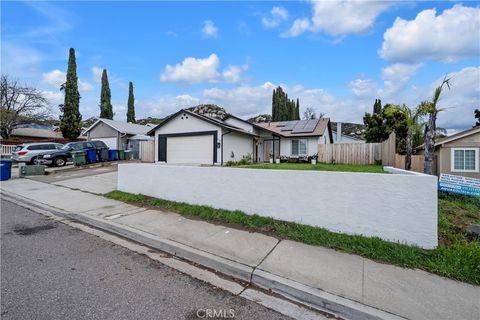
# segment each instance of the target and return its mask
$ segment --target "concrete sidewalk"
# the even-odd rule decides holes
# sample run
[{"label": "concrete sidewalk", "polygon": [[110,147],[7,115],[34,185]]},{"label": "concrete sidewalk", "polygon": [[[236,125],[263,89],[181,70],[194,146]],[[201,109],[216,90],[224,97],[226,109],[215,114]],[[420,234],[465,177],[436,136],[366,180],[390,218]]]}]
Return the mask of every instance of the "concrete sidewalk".
[{"label": "concrete sidewalk", "polygon": [[327,310],[346,319],[477,319],[480,313],[480,288],[444,278],[418,270],[405,269],[372,261],[355,255],[351,255],[320,247],[312,246],[290,241],[280,241],[276,238],[199,221],[187,219],[175,213],[141,208],[92,194],[108,192],[112,185],[106,181],[113,178],[103,175],[56,182],[59,186],[26,179],[20,179],[3,182],[1,188],[3,194],[35,205],[79,221],[139,242],[263,288],[270,289],[289,298],[322,310]]}]

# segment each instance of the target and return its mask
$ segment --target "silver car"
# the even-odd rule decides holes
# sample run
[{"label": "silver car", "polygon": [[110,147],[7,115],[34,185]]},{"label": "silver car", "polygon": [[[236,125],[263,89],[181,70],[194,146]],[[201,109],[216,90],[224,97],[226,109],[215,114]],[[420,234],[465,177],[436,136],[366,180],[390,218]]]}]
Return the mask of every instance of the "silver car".
[{"label": "silver car", "polygon": [[63,144],[48,142],[42,143],[25,143],[17,146],[12,154],[11,159],[16,162],[24,162],[33,164],[37,164],[37,156],[40,154],[45,153],[50,151],[54,151],[62,148]]}]

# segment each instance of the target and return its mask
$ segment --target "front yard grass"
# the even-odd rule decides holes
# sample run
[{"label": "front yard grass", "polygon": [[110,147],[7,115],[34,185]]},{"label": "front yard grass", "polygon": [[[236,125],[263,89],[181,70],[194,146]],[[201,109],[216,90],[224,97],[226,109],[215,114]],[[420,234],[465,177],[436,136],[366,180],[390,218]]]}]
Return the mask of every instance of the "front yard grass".
[{"label": "front yard grass", "polygon": [[439,246],[434,250],[427,250],[416,247],[385,241],[376,237],[355,236],[331,232],[322,228],[282,221],[256,215],[248,215],[240,211],[232,211],[204,206],[171,201],[117,191],[113,191],[105,195],[109,198],[118,200],[137,205],[148,206],[166,209],[180,214],[262,233],[284,239],[290,239],[308,244],[326,247],[358,255],[381,262],[388,263],[402,267],[422,269],[446,277],[473,284],[480,285],[480,238],[467,235],[465,225],[472,223],[480,223],[480,199],[469,199],[450,195],[440,194],[439,201]]},{"label": "front yard grass", "polygon": [[382,165],[361,165],[339,164],[334,164],[318,163],[314,165],[310,163],[282,163],[278,164],[264,163],[258,163],[260,164],[240,165],[234,167],[239,168],[269,169],[299,170],[309,170],[328,171],[351,172],[383,173],[388,173],[384,170]]}]

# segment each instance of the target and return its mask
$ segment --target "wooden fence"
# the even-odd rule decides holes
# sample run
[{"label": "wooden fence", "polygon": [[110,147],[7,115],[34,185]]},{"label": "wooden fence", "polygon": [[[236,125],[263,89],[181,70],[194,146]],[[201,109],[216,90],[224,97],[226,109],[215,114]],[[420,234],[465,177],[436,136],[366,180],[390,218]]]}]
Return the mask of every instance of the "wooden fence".
[{"label": "wooden fence", "polygon": [[146,141],[140,141],[139,148],[139,157],[142,162],[154,162],[155,160],[155,142],[152,140],[148,140]]},{"label": "wooden fence", "polygon": [[380,143],[350,143],[328,144],[318,144],[318,161],[324,163],[353,164],[374,164],[381,161],[382,164],[386,166],[393,166],[395,163],[395,146],[396,138],[394,133],[391,133],[388,139]]},{"label": "wooden fence", "polygon": [[[411,164],[411,171],[413,171],[423,173],[424,171],[424,155],[412,155]],[[404,169],[405,169],[405,155],[396,154],[395,157],[395,168]],[[437,175],[437,158],[438,157],[434,156],[433,165],[433,175]]]}]

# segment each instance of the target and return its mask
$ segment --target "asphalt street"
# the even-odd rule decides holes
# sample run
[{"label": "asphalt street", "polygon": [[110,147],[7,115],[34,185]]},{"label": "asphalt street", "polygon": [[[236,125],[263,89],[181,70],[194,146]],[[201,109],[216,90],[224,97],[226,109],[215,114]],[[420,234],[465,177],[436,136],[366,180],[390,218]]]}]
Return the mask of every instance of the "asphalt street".
[{"label": "asphalt street", "polygon": [[41,215],[9,202],[1,200],[1,319],[204,319],[208,319],[204,310],[215,310],[228,319],[290,319],[281,314],[190,277],[146,257],[82,231],[47,218]]}]

